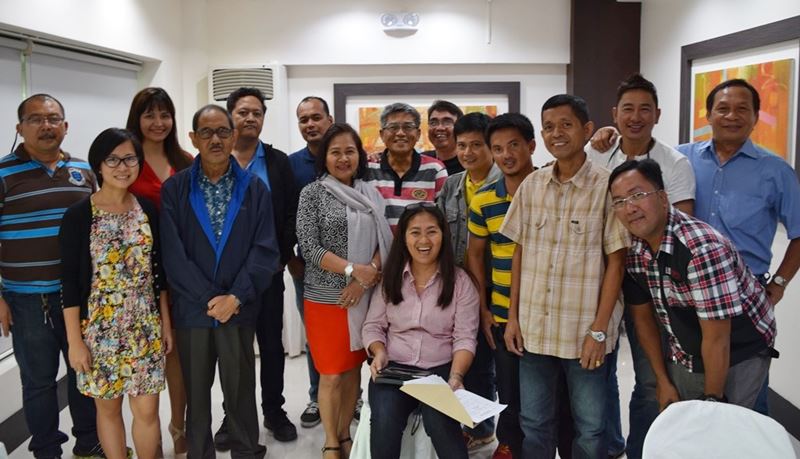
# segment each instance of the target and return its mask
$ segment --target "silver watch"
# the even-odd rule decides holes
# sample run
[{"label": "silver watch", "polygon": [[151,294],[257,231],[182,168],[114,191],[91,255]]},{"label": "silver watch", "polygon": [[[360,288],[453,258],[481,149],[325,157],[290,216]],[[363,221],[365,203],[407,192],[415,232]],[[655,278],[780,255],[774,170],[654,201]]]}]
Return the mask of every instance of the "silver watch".
[{"label": "silver watch", "polygon": [[350,280],[352,276],[354,269],[354,265],[352,262],[348,262],[348,263],[344,269],[344,274],[347,282],[349,283]]},{"label": "silver watch", "polygon": [[587,329],[586,335],[589,336],[597,342],[602,343],[606,340],[606,333],[602,331],[594,331],[590,329]]},{"label": "silver watch", "polygon": [[788,283],[787,279],[779,275],[776,275],[772,277],[772,281],[777,285],[783,288],[785,288]]}]

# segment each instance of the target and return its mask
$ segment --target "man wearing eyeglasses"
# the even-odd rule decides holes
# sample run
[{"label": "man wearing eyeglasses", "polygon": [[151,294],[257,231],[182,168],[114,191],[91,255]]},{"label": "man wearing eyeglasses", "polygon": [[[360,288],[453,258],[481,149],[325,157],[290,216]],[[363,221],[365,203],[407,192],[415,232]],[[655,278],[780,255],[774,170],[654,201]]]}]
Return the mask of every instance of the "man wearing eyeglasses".
[{"label": "man wearing eyeglasses", "polygon": [[180,358],[186,387],[188,412],[187,427],[188,457],[214,457],[211,428],[211,391],[218,362],[233,457],[264,457],[266,448],[258,443],[259,429],[255,397],[255,373],[254,336],[263,296],[281,266],[270,192],[258,177],[243,170],[231,155],[238,136],[232,117],[225,109],[216,105],[208,105],[195,112],[192,123],[193,130],[189,135],[199,153],[193,165],[167,180],[162,189],[162,217],[161,224],[163,259],[172,293],[174,325],[177,331]]},{"label": "man wearing eyeglasses", "polygon": [[[58,234],[63,213],[69,206],[91,194],[95,188],[95,179],[87,162],[72,157],[60,148],[68,129],[62,104],[49,94],[35,94],[19,104],[16,131],[25,141],[0,162],[0,245],[0,275],[2,279],[2,295],[0,299],[0,330],[5,337],[10,331],[22,382],[23,410],[31,438],[28,448],[34,457],[61,457],[61,445],[69,439],[59,428],[59,411],[56,381],[59,365],[59,352],[66,360],[68,349],[60,292],[60,254]],[[102,454],[96,431],[96,414],[94,400],[77,392],[75,372],[66,364],[68,377],[67,392],[75,439],[73,454],[79,458]]]},{"label": "man wearing eyeglasses", "polygon": [[[261,396],[264,425],[278,441],[287,442],[297,439],[296,427],[291,423],[282,407],[285,401],[283,396],[285,356],[282,341],[283,319],[283,268],[292,255],[292,248],[296,242],[295,224],[297,204],[299,196],[290,164],[286,154],[259,139],[264,123],[266,113],[265,96],[258,88],[242,87],[232,92],[227,99],[227,109],[233,119],[238,136],[232,152],[239,166],[258,177],[270,192],[274,217],[276,236],[279,242],[281,269],[273,276],[270,286],[260,299],[261,308],[257,322],[256,337],[259,347]],[[223,418],[223,422],[214,437],[215,448],[220,451],[228,451],[231,447],[231,439],[228,428],[227,418]]]},{"label": "man wearing eyeglasses", "polygon": [[[752,409],[768,374],[771,358],[778,356],[774,349],[775,329],[774,307],[768,299],[766,290],[749,269],[731,242],[709,225],[682,212],[669,204],[659,166],[654,160],[646,159],[641,161],[628,161],[616,168],[609,177],[609,187],[616,216],[633,235],[633,241],[626,258],[625,297],[631,308],[638,337],[656,376],[658,401],[662,411],[669,403],[680,400],[699,399],[713,401],[726,401]],[[670,362],[665,364],[656,319],[668,335]]]},{"label": "man wearing eyeglasses", "polygon": [[449,176],[462,172],[464,168],[457,156],[456,141],[454,130],[455,122],[463,116],[463,111],[457,106],[451,102],[443,100],[436,100],[428,109],[427,113],[428,117],[428,130],[427,134],[430,141],[435,149],[421,153],[439,159],[445,166]]},{"label": "man wearing eyeglasses", "polygon": [[386,147],[378,162],[370,162],[364,180],[371,181],[386,201],[385,215],[393,232],[406,205],[421,201],[434,202],[440,193],[448,176],[445,166],[438,160],[426,155],[422,155],[415,150],[415,146],[420,136],[420,113],[415,109],[406,103],[393,103],[385,107],[380,117],[381,128],[380,135]]}]

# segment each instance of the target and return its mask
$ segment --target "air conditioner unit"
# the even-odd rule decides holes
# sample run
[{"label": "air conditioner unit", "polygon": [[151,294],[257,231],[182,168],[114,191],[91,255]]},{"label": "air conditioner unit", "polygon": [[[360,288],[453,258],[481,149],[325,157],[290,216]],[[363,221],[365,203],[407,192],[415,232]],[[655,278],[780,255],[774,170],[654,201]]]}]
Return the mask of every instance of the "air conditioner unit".
[{"label": "air conditioner unit", "polygon": [[274,63],[269,64],[213,66],[209,68],[208,81],[208,101],[224,106],[229,94],[240,87],[254,87],[260,89],[266,98],[265,103],[267,110],[261,139],[288,154],[289,140],[289,128],[295,124],[288,121],[294,120],[294,115],[289,108],[287,76],[286,66]]}]

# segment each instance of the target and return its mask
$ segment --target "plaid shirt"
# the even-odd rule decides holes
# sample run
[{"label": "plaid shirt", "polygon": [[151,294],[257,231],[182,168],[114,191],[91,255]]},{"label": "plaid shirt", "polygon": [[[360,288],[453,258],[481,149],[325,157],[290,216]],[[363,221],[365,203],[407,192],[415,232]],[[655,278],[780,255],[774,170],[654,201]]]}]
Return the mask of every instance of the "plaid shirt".
[{"label": "plaid shirt", "polygon": [[[768,300],[764,289],[753,275],[731,242],[707,224],[671,207],[664,235],[658,254],[654,255],[645,241],[635,236],[627,256],[626,264],[628,275],[624,286],[625,300],[630,304],[641,304],[652,301],[658,318],[668,333],[672,360],[693,371],[693,357],[679,342],[667,308],[693,308],[699,320],[718,320],[748,317],[745,326],[758,332],[768,347],[773,347],[776,331],[774,309]],[[732,326],[732,354],[735,350],[736,327]],[[661,289],[668,303],[664,304]]]},{"label": "plaid shirt", "polygon": [[[520,276],[519,321],[526,351],[566,359],[579,359],[586,332],[595,320],[605,272],[604,256],[628,247],[628,233],[613,213],[607,186],[610,172],[587,159],[573,177],[562,183],[555,176],[555,166],[542,168],[530,174],[523,182],[515,194],[500,231],[505,236],[520,245],[523,251]],[[617,340],[619,323],[622,316],[622,303],[617,301],[606,331],[606,353],[612,352]]]}]

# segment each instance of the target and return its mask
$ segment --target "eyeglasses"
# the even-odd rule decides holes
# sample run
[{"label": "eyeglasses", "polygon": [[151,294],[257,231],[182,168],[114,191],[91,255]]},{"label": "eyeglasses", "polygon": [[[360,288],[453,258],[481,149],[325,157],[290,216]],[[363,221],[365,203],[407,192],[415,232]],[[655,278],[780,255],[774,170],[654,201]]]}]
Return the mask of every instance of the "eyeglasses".
[{"label": "eyeglasses", "polygon": [[623,208],[628,203],[634,203],[640,201],[645,198],[651,195],[663,191],[659,189],[660,190],[656,190],[648,192],[639,192],[632,194],[626,198],[622,198],[616,199],[612,201],[612,208],[615,210],[619,210]]},{"label": "eyeglasses", "polygon": [[104,164],[111,168],[117,168],[123,162],[127,167],[131,168],[139,165],[140,163],[138,156],[132,155],[126,156],[122,158],[110,155],[103,160]]},{"label": "eyeglasses", "polygon": [[61,125],[64,121],[64,117],[57,115],[42,116],[40,115],[33,115],[24,119],[23,121],[31,125],[37,127],[42,125],[46,122],[52,126],[56,127]]},{"label": "eyeglasses", "polygon": [[412,132],[418,129],[418,125],[413,123],[405,123],[401,124],[397,123],[391,123],[383,127],[383,129],[391,133],[396,133],[401,130],[406,133]]},{"label": "eyeglasses", "polygon": [[422,209],[427,209],[438,208],[434,202],[426,201],[419,201],[405,206],[405,210],[412,211]]},{"label": "eyeglasses", "polygon": [[438,119],[433,119],[429,120],[428,125],[435,128],[440,126],[445,127],[453,127],[455,123],[454,119],[449,118],[445,118],[440,120]]},{"label": "eyeglasses", "polygon": [[226,139],[231,137],[234,131],[230,128],[224,127],[220,127],[216,129],[205,128],[199,129],[196,133],[200,139],[207,140],[212,138],[215,133],[219,139]]}]

